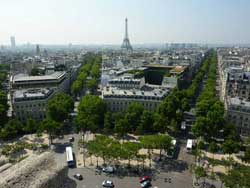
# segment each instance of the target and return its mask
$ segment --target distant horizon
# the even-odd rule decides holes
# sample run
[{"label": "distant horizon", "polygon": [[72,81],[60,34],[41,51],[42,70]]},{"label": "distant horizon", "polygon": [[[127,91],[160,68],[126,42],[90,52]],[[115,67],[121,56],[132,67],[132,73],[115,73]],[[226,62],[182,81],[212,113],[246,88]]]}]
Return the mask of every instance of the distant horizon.
[{"label": "distant horizon", "polygon": [[[104,45],[111,46],[121,46],[122,42],[120,44],[116,43],[22,43],[18,44],[17,40],[16,43],[16,47],[25,46],[29,46],[27,45],[34,46],[38,45],[43,46],[70,46],[68,45],[77,46],[106,46]],[[167,42],[158,43],[154,42],[156,43],[137,43],[133,44],[132,42],[132,46],[150,45],[159,45],[176,44],[189,44],[206,45],[250,45],[250,41],[249,43],[204,43],[186,42],[171,42],[173,43]],[[11,45],[9,44],[0,44],[0,46],[11,47]]]},{"label": "distant horizon", "polygon": [[0,36],[0,45],[10,45],[10,36],[15,36],[16,44],[25,44],[29,42],[33,44],[92,44],[102,44],[121,45],[124,37],[125,23],[125,18],[128,18],[128,33],[131,44],[174,43],[224,44],[250,44],[250,27],[248,19],[250,16],[250,0],[244,0],[237,1],[233,0],[187,0],[126,0],[74,0],[70,1],[66,0],[9,0],[0,2],[0,17],[5,21],[1,23]]}]

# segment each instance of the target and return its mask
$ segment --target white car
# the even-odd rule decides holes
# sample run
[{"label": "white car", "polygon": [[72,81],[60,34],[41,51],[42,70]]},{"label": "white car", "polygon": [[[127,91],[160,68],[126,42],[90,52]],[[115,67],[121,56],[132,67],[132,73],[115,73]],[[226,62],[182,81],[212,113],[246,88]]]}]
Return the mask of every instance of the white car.
[{"label": "white car", "polygon": [[102,183],[103,188],[104,187],[113,188],[114,186],[113,182],[110,180],[104,180]]},{"label": "white car", "polygon": [[114,167],[110,166],[106,166],[108,167],[104,167],[102,170],[103,172],[108,173],[114,173],[115,169],[114,171]]}]

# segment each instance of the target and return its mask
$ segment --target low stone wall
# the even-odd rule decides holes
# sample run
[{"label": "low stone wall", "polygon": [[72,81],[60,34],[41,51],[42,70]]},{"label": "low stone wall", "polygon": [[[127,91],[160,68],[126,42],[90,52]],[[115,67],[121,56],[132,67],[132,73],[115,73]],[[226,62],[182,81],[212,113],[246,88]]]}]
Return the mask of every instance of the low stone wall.
[{"label": "low stone wall", "polygon": [[[49,152],[46,152],[40,155],[32,155],[26,159],[4,171],[4,172],[0,173],[0,187],[3,188],[60,188],[64,187],[65,182],[68,178],[67,175],[68,169],[63,163],[60,167],[56,163],[53,154]],[[69,186],[67,187],[72,188],[76,186]]]}]

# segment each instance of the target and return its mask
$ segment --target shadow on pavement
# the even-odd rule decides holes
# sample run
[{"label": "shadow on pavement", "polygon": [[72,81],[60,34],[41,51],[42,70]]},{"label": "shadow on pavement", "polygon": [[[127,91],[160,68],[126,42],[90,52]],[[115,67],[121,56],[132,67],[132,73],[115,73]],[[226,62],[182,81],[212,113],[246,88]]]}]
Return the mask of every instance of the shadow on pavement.
[{"label": "shadow on pavement", "polygon": [[186,162],[178,160],[165,160],[165,161],[160,164],[159,164],[161,171],[166,172],[182,172],[188,169],[188,164]]},{"label": "shadow on pavement", "polygon": [[54,143],[53,146],[53,151],[57,153],[64,153],[65,152],[65,148],[68,146],[71,146],[72,148],[72,143]]},{"label": "shadow on pavement", "polygon": [[72,179],[67,176],[66,178],[65,176],[65,180],[64,178],[62,188],[77,188],[77,184],[75,180]]}]

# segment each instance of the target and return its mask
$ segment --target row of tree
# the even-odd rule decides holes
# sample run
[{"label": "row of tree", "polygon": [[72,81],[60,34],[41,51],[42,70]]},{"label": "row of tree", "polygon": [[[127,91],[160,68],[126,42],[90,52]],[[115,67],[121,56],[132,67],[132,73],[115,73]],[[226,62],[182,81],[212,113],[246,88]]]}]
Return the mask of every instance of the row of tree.
[{"label": "row of tree", "polygon": [[[132,160],[136,160],[138,161],[142,160],[144,161],[147,157],[151,160],[152,153],[153,149],[159,149],[160,151],[160,160],[162,155],[162,151],[168,151],[171,147],[171,139],[172,138],[167,135],[150,135],[144,136],[139,138],[139,142],[125,142],[121,143],[118,141],[114,139],[104,135],[97,135],[94,140],[92,140],[87,143],[80,141],[80,147],[87,148],[88,152],[91,155],[89,156],[94,155],[97,159],[97,167],[98,165],[98,159],[99,157],[103,159],[105,165],[106,162],[110,163],[113,161],[117,162],[120,160],[128,160],[128,165],[130,165],[130,161]],[[142,155],[144,154],[139,154],[139,150],[142,148],[148,149],[148,156]]]},{"label": "row of tree", "polygon": [[196,101],[196,99],[199,93],[200,87],[205,76],[208,70],[210,63],[210,59],[212,55],[210,54],[202,63],[202,64],[191,84],[188,88],[184,90],[174,89],[162,102],[157,110],[157,116],[158,125],[159,125],[166,130],[172,131],[172,132],[176,133],[180,130],[180,126],[183,119],[184,110],[185,111],[189,111],[190,109],[191,104]]},{"label": "row of tree", "polygon": [[[115,133],[120,137],[124,137],[128,133],[139,134],[139,135],[143,134],[158,133],[158,132],[165,133],[167,129],[165,128],[169,125],[164,124],[158,112],[151,112],[145,109],[141,104],[137,103],[131,103],[128,107],[126,111],[122,112],[115,112],[111,113],[111,112],[107,110],[105,102],[101,98],[97,96],[91,95],[85,95],[80,102],[78,109],[78,113],[76,119],[76,125],[78,130],[84,133],[86,131],[96,132],[100,132],[109,135]],[[172,121],[171,125],[175,126],[176,123]]]},{"label": "row of tree", "polygon": [[77,96],[84,90],[82,89],[88,89],[93,93],[95,89],[97,89],[99,81],[101,74],[100,70],[102,61],[102,58],[100,54],[95,54],[89,53],[87,54],[86,54],[83,60],[81,68],[77,78],[73,83],[71,87],[71,90],[74,95]]},{"label": "row of tree", "polygon": [[[202,91],[199,96],[195,107],[196,113],[196,119],[194,124],[192,127],[192,131],[195,136],[199,138],[199,141],[195,153],[198,158],[198,162],[201,155],[200,149],[206,149],[213,154],[219,151],[223,151],[223,153],[231,155],[231,154],[236,153],[240,150],[240,144],[235,140],[237,137],[235,128],[232,124],[228,124],[224,118],[224,104],[221,102],[216,94],[216,73],[217,59],[217,55],[214,50],[212,54],[207,60],[208,64],[208,70],[205,74],[206,79],[203,79]],[[199,165],[194,168],[194,173],[197,181],[201,178],[205,180],[208,175],[206,171],[202,166]],[[223,176],[223,181],[227,187],[234,187],[238,184],[230,184],[235,181],[229,179],[233,177],[231,173],[234,172],[233,171],[228,174]],[[218,143],[218,138],[224,139],[223,143]],[[210,164],[214,167],[214,159],[210,160]],[[210,178],[215,179],[213,169]],[[209,143],[207,148],[205,143]],[[205,142],[201,141],[204,140]]]},{"label": "row of tree", "polygon": [[1,64],[0,67],[0,129],[4,127],[4,126],[8,120],[7,116],[8,106],[9,108],[7,101],[7,93],[4,91],[3,84],[6,81],[9,69],[10,69],[10,67],[9,65]]},{"label": "row of tree", "polygon": [[236,133],[235,129],[233,125],[227,123],[224,118],[224,105],[219,99],[216,95],[216,76],[217,56],[215,51],[212,55],[209,59],[209,69],[206,75],[207,77],[201,93],[198,98],[195,109],[196,111],[196,119],[195,123],[192,128],[192,131],[195,136],[204,138],[206,141],[210,142],[214,141],[218,138],[231,139],[236,139]]}]

